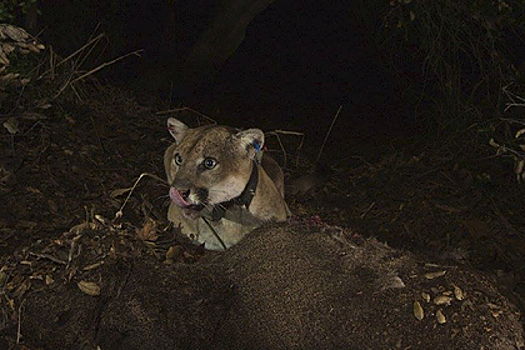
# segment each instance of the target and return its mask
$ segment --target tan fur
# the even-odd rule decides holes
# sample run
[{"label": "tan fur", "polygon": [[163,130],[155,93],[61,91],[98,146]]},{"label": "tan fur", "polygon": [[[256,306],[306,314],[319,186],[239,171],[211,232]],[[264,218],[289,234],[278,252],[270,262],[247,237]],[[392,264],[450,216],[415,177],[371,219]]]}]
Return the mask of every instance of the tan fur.
[{"label": "tan fur", "polygon": [[[175,142],[165,152],[164,163],[168,181],[171,187],[186,195],[185,200],[191,204],[204,204],[205,208],[200,211],[191,210],[172,201],[168,211],[168,219],[181,228],[182,233],[198,244],[204,243],[206,249],[219,250],[225,249],[203,218],[209,223],[227,247],[237,244],[245,235],[265,222],[286,220],[290,213],[284,199],[284,177],[281,169],[271,157],[256,150],[253,144],[255,142],[262,148],[264,141],[264,134],[258,128],[238,132],[231,128],[222,126],[204,126],[191,129],[176,119],[170,118],[167,123]],[[257,166],[259,175],[255,193],[248,210],[243,206],[232,206],[226,212],[224,218],[213,222],[210,216],[214,205],[225,202],[240,195],[249,181],[253,166]],[[204,161],[207,157],[216,160],[216,166],[212,169],[203,168]],[[208,197],[206,201],[201,202],[198,194],[200,188],[208,190]],[[174,158],[177,153],[182,163],[176,164]],[[261,159],[261,165],[253,161],[257,159]]]}]

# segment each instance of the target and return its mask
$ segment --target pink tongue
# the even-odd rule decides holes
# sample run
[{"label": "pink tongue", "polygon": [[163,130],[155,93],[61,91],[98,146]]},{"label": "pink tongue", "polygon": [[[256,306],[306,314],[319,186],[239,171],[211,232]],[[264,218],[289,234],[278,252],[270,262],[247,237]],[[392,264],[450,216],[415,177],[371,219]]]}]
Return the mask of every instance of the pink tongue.
[{"label": "pink tongue", "polygon": [[180,207],[187,207],[191,205],[183,199],[178,190],[173,187],[170,187],[169,194],[171,199],[174,203]]}]

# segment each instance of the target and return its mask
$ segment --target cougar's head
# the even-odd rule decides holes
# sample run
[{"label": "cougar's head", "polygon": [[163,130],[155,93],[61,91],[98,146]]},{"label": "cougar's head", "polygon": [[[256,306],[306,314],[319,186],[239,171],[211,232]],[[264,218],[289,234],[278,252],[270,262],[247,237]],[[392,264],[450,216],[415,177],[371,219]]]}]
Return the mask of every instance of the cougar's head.
[{"label": "cougar's head", "polygon": [[190,128],[180,121],[174,118],[169,118],[167,123],[168,129],[175,141],[165,152],[164,163],[170,188],[170,197],[173,203],[184,209],[184,213],[187,217],[196,218],[203,208],[212,208],[239,196],[243,191],[249,180],[257,153],[262,147],[264,143],[264,133],[258,129],[251,129],[239,131],[223,126],[203,126],[195,128]]}]

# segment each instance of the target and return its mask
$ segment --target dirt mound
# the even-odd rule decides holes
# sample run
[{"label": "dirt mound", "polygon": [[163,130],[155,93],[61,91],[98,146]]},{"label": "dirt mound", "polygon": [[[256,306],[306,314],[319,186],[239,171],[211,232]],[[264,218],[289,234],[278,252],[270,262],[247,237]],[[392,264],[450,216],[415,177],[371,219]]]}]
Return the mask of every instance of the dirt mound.
[{"label": "dirt mound", "polygon": [[[163,264],[153,256],[144,244],[123,230],[94,229],[90,227],[62,237],[62,244],[47,244],[45,250],[33,246],[31,255],[18,255],[18,259],[27,259],[25,263],[11,264],[8,271],[10,278],[19,278],[19,271],[31,267],[56,282],[47,284],[33,277],[31,290],[27,295],[21,314],[20,333],[25,342],[44,349],[139,349],[338,349],[402,349],[411,348],[474,349],[483,344],[485,349],[516,349],[524,346],[518,311],[498,293],[487,276],[458,266],[430,264],[407,253],[393,249],[372,239],[367,240],[345,229],[297,220],[292,223],[261,228],[230,250],[219,253],[207,253],[196,263]],[[48,259],[63,256],[74,238],[80,254],[64,264]]]}]

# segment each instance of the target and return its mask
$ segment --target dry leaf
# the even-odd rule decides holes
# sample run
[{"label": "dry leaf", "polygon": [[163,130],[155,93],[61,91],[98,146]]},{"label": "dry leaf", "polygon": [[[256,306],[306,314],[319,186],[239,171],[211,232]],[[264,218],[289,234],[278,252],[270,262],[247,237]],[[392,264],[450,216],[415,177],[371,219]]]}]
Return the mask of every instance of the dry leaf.
[{"label": "dry leaf", "polygon": [[140,240],[145,241],[153,241],[157,240],[158,236],[156,230],[156,222],[150,219],[148,219],[141,230],[137,230],[137,236]]},{"label": "dry leaf", "polygon": [[36,107],[40,109],[46,110],[52,107],[52,104],[48,103],[44,103],[42,104],[38,104]]},{"label": "dry leaf", "polygon": [[32,193],[35,194],[41,194],[41,191],[38,189],[31,186],[27,186],[26,189],[27,191]]},{"label": "dry leaf", "polygon": [[104,225],[108,225],[109,223],[109,221],[101,215],[97,214],[94,215],[94,216],[97,221]]},{"label": "dry leaf", "polygon": [[7,129],[9,133],[13,135],[21,131],[19,129],[18,127],[19,125],[19,120],[16,118],[12,117],[7,120],[7,121],[3,123],[3,126]]},{"label": "dry leaf", "polygon": [[96,296],[100,295],[100,287],[95,283],[93,282],[81,281],[77,283],[79,289],[86,294],[92,296]]},{"label": "dry leaf", "polygon": [[436,313],[436,317],[439,324],[442,324],[446,323],[446,318],[442,311],[440,310],[439,309]]},{"label": "dry leaf", "polygon": [[3,66],[7,66],[11,63],[10,62],[3,52],[1,50],[0,53],[0,64],[5,65]]},{"label": "dry leaf", "polygon": [[4,271],[0,271],[0,287],[4,287],[3,286],[7,280],[7,275]]},{"label": "dry leaf", "polygon": [[101,227],[98,223],[94,222],[84,222],[86,223],[79,224],[72,227],[72,228],[68,231],[76,235],[80,235],[81,234],[85,231],[93,230],[97,230]]},{"label": "dry leaf", "polygon": [[14,311],[15,309],[15,303],[13,299],[8,299],[8,302],[11,309],[12,310]]},{"label": "dry leaf", "polygon": [[516,132],[515,137],[515,138],[519,138],[521,135],[525,134],[525,127],[524,129],[520,129],[520,130]]},{"label": "dry leaf", "polygon": [[104,261],[100,261],[98,262],[97,262],[93,264],[87,266],[83,268],[84,271],[88,271],[99,267],[103,265],[104,263]]},{"label": "dry leaf", "polygon": [[414,315],[417,320],[422,320],[424,317],[424,311],[421,305],[418,301],[415,301],[413,307],[413,311]]},{"label": "dry leaf", "polygon": [[450,305],[453,299],[452,297],[444,295],[439,295],[434,299],[434,303],[437,305]]},{"label": "dry leaf", "polygon": [[50,274],[47,274],[45,278],[45,281],[46,285],[50,285],[54,283],[54,280]]},{"label": "dry leaf", "polygon": [[444,276],[446,273],[446,271],[442,270],[444,271],[439,271],[427,273],[425,274],[425,278],[430,280],[433,279]]},{"label": "dry leaf", "polygon": [[464,294],[462,290],[457,286],[454,285],[454,294],[457,300],[461,301],[464,300]]},{"label": "dry leaf", "polygon": [[175,246],[171,246],[166,253],[166,260],[175,260],[182,256],[183,251],[181,246],[177,245]]}]

